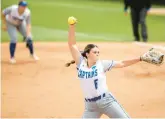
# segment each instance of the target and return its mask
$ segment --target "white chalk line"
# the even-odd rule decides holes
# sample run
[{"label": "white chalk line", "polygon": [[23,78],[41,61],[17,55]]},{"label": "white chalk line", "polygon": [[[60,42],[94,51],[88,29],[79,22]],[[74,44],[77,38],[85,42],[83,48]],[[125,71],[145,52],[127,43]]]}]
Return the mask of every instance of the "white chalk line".
[{"label": "white chalk line", "polygon": [[165,46],[158,45],[146,43],[139,42],[135,42],[135,44],[141,46],[154,48],[160,50],[165,51]]},{"label": "white chalk line", "polygon": [[[126,39],[130,39],[126,36],[123,35],[125,34],[98,34],[90,33],[76,32],[76,37],[77,41],[82,40],[86,41],[88,40],[92,41],[90,40],[96,41],[94,40],[112,41],[117,42],[121,41],[122,42],[128,40]],[[35,37],[38,39],[54,39],[52,38],[56,39],[60,39],[67,40],[68,32],[67,30],[57,29],[41,27],[35,26],[34,29],[36,33],[34,34],[38,35]],[[135,44],[140,46],[154,48],[160,50],[165,51],[165,46],[158,45],[146,43],[140,42],[134,42]]]},{"label": "white chalk line", "polygon": [[[67,30],[57,29],[43,27],[35,26],[33,27],[34,31],[33,33],[35,34],[34,37],[34,38],[39,39],[56,39],[54,40],[58,39],[67,40],[68,35],[68,31]],[[98,40],[102,41],[100,40],[107,41],[124,41],[128,39],[129,39],[127,35],[123,34],[116,34],[108,33],[104,34],[96,33],[88,33],[80,32],[76,32],[76,39],[79,40]]]}]

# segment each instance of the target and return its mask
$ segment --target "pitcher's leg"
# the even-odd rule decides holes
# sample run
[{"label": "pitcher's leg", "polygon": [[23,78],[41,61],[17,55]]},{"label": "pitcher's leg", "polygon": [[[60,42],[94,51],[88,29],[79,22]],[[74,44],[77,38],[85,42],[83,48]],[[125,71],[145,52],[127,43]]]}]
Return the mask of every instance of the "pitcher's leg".
[{"label": "pitcher's leg", "polygon": [[105,108],[104,112],[108,117],[113,118],[129,118],[128,114],[127,114],[123,108],[122,108],[118,102],[114,101],[110,104],[112,105],[109,105],[109,106]]},{"label": "pitcher's leg", "polygon": [[82,117],[83,119],[92,118],[100,118],[102,114],[100,112],[96,112],[90,111],[85,110]]},{"label": "pitcher's leg", "polygon": [[14,58],[15,57],[15,53],[17,38],[17,31],[15,26],[7,22],[7,29],[10,39],[10,44],[9,48],[10,52],[10,59],[11,57],[10,61],[11,63],[15,63],[16,62]]},{"label": "pitcher's leg", "polygon": [[88,118],[100,118],[102,114],[99,110],[96,103],[92,102],[85,102],[85,110],[82,117],[83,119]]},{"label": "pitcher's leg", "polygon": [[116,100],[112,94],[110,93],[106,93],[106,96],[102,99],[99,101],[99,106],[102,110],[103,114],[104,114],[111,118],[129,118],[129,117],[122,107],[120,105]]}]

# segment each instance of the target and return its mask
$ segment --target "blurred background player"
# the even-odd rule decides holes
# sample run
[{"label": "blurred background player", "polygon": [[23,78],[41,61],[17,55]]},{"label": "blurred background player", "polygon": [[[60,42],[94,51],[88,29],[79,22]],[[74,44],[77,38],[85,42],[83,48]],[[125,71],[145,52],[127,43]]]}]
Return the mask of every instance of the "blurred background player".
[{"label": "blurred background player", "polygon": [[35,60],[39,60],[39,59],[34,53],[32,37],[31,32],[31,15],[30,11],[27,7],[27,2],[23,0],[20,0],[18,4],[19,5],[13,5],[6,8],[2,11],[3,29],[3,30],[7,30],[10,38],[10,62],[12,63],[16,63],[15,56],[15,52],[17,40],[17,29],[25,39],[27,46],[30,52],[30,56]]},{"label": "blurred background player", "polygon": [[151,1],[149,0],[124,0],[125,7],[124,8],[125,14],[127,14],[128,7],[130,7],[131,12],[131,16],[132,24],[133,32],[135,39],[133,40],[138,41],[140,41],[139,28],[139,23],[141,26],[141,35],[144,42],[147,42],[148,38],[147,28],[146,21],[146,17],[147,13],[149,10],[151,6]]}]

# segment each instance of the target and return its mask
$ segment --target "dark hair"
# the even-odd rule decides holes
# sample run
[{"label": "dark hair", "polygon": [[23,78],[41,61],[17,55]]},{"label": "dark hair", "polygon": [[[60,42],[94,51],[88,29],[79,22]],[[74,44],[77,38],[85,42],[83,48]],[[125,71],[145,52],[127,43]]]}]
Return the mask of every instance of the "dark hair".
[{"label": "dark hair", "polygon": [[[86,53],[89,53],[90,52],[92,48],[99,47],[97,45],[93,44],[88,44],[84,49],[84,51],[80,51],[81,55],[87,59]],[[74,62],[76,61],[72,60],[64,65],[67,67],[71,66],[69,65],[76,63]]]}]

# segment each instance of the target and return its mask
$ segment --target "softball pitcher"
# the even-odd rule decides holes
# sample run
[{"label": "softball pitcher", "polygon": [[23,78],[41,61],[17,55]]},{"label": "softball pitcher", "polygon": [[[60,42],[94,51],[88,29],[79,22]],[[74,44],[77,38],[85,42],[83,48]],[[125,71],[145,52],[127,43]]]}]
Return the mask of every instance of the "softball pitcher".
[{"label": "softball pitcher", "polygon": [[7,30],[10,38],[10,48],[9,46],[10,52],[10,62],[12,63],[16,63],[15,56],[15,52],[17,40],[17,29],[26,40],[27,46],[30,52],[31,57],[35,59],[33,60],[39,60],[39,59],[34,53],[32,37],[31,32],[31,15],[30,11],[27,7],[27,2],[23,0],[22,0],[20,1],[19,1],[18,5],[13,5],[6,8],[2,11],[2,14],[3,26],[4,24],[3,29],[6,30]]},{"label": "softball pitcher", "polygon": [[78,75],[81,85],[84,96],[85,106],[85,110],[83,116],[83,118],[97,118],[101,117],[102,114],[104,114],[111,118],[129,118],[128,114],[125,111],[110,92],[109,93],[108,88],[106,82],[106,72],[113,68],[122,68],[139,62],[140,61],[140,57],[139,57],[132,59],[120,61],[108,60],[100,60],[99,57],[99,47],[93,44],[89,44],[87,45],[82,53],[79,50],[76,44],[75,35],[75,27],[76,19],[72,17],[71,20],[69,18],[69,30],[68,45],[72,56],[74,60],[69,63],[66,64],[66,66],[70,66],[70,64],[76,63],[77,67]]}]

